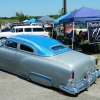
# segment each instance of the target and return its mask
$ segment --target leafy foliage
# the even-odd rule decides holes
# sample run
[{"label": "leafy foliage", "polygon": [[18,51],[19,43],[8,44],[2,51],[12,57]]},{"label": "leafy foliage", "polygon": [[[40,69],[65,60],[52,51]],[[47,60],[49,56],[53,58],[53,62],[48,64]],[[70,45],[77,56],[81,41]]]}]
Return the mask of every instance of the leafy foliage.
[{"label": "leafy foliage", "polygon": [[[4,19],[5,21],[11,21],[11,20],[13,21],[16,20],[16,21],[23,21],[23,20],[27,20],[32,18],[38,19],[39,17],[41,17],[41,16],[28,16],[28,15],[24,15],[24,13],[22,11],[21,12],[16,12],[16,16],[9,18],[8,17],[0,17],[0,22],[4,22]],[[56,19],[62,16],[62,15],[64,15],[64,11],[63,11],[63,8],[58,11],[58,14],[55,14],[55,15],[48,15],[49,17]],[[70,11],[72,13],[75,12],[77,9],[74,10],[73,11]],[[2,21],[3,20],[3,21]]]},{"label": "leafy foliage", "polygon": [[19,13],[20,12],[16,12],[16,16],[18,20],[19,18],[19,21],[27,20],[29,17],[28,16],[23,14],[23,12]]},{"label": "leafy foliage", "polygon": [[69,11],[72,13],[76,11],[77,9],[72,10],[74,11]]}]

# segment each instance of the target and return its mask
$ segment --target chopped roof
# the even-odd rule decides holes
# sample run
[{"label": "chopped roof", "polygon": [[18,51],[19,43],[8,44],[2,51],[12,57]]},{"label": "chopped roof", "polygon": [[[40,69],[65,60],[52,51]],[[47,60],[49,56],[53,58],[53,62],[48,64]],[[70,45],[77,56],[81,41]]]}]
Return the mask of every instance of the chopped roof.
[{"label": "chopped roof", "polygon": [[33,35],[18,35],[16,36],[8,38],[11,40],[17,41],[24,44],[28,45],[34,48],[35,48],[35,49],[39,55],[45,56],[49,56],[54,55],[67,51],[71,50],[71,49],[67,47],[64,49],[56,51],[54,51],[50,48],[58,45],[62,45],[65,46],[65,45],[54,39],[43,36]]}]

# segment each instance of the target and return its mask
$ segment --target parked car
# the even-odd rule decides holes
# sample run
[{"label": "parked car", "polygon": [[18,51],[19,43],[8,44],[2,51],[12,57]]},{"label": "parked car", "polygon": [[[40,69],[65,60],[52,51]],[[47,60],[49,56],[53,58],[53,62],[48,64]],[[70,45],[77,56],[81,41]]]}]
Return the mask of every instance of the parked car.
[{"label": "parked car", "polygon": [[8,28],[3,28],[5,29],[1,29],[1,32],[8,32],[12,29]]},{"label": "parked car", "polygon": [[42,26],[17,26],[13,27],[10,31],[11,32],[1,32],[0,34],[0,38],[5,38],[17,35],[24,34],[32,34],[37,35],[50,36],[48,35],[49,33],[50,32],[46,32],[43,28]]},{"label": "parked car", "polygon": [[76,28],[75,30],[77,35],[79,35],[79,33],[80,31],[85,32],[88,30],[85,28],[80,29],[82,28]]},{"label": "parked car", "polygon": [[42,26],[42,23],[31,23],[30,26]]},{"label": "parked car", "polygon": [[[73,29],[73,26],[71,25],[67,25],[65,31],[68,35]],[[64,28],[62,24],[61,29],[63,32],[64,30]]]},{"label": "parked car", "polygon": [[73,29],[73,28],[72,24],[71,26],[67,26],[66,29],[66,33],[70,33]]},{"label": "parked car", "polygon": [[96,57],[94,57],[84,54],[80,52],[75,51],[58,41],[54,39],[43,36],[35,35],[20,35],[16,36],[8,38],[7,39],[6,41],[2,41],[0,48],[0,68],[2,69],[13,73],[27,78],[29,81],[29,79],[36,82],[47,86],[59,88],[60,89],[71,94],[77,94],[81,91],[87,88],[89,88],[90,85],[96,81],[97,77],[99,77],[100,76],[100,72],[98,68],[96,66],[98,61]]}]

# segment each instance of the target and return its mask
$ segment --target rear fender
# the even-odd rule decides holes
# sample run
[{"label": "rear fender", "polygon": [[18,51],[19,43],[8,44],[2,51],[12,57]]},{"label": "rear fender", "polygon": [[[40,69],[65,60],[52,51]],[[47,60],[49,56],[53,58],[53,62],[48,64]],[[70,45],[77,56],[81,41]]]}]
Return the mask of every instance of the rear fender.
[{"label": "rear fender", "polygon": [[53,82],[52,78],[48,77],[38,73],[33,72],[29,72],[29,78],[33,81],[38,82],[36,83],[42,84],[48,86],[52,86]]}]

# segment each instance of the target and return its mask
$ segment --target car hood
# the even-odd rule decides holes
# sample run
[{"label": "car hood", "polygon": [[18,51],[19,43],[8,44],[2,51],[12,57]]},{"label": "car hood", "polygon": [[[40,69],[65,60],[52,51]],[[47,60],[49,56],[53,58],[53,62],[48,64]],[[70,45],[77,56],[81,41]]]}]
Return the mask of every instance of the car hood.
[{"label": "car hood", "polygon": [[7,32],[0,32],[0,35],[4,34],[8,34],[11,33],[9,34],[13,33],[9,31]]},{"label": "car hood", "polygon": [[0,32],[1,33],[13,33],[9,31],[5,31],[7,32]]},{"label": "car hood", "polygon": [[67,67],[72,69],[74,71],[76,78],[79,78],[76,80],[83,79],[81,78],[85,77],[86,73],[88,72],[92,72],[93,71],[95,66],[93,60],[91,56],[90,58],[90,56],[76,51],[72,50],[70,51],[69,51],[65,53],[61,54],[58,58],[57,56],[57,60],[56,58],[57,62],[61,63]]},{"label": "car hood", "polygon": [[0,32],[0,37],[7,37],[12,36],[12,32]]}]

